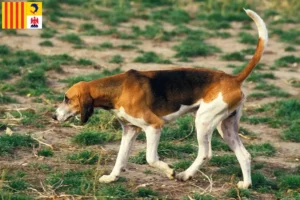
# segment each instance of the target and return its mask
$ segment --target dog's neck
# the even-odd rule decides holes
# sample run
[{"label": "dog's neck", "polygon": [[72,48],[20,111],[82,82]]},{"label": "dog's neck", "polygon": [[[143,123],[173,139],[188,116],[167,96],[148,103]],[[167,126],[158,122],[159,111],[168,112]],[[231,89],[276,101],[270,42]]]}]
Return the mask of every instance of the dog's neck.
[{"label": "dog's neck", "polygon": [[114,109],[115,104],[119,97],[121,93],[122,86],[123,80],[123,74],[122,74],[114,76],[100,79],[98,79],[90,82],[92,86],[91,88],[90,86],[90,92],[91,96],[94,100],[94,107],[99,107],[105,109]]}]

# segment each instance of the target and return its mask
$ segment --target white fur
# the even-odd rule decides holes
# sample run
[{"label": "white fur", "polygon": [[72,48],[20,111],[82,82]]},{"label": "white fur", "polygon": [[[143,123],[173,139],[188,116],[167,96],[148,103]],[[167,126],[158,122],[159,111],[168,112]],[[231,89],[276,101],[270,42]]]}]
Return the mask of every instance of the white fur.
[{"label": "white fur", "polygon": [[252,18],[256,25],[259,33],[259,36],[262,40],[263,38],[264,44],[264,49],[267,45],[268,41],[268,32],[265,24],[261,17],[255,12],[249,9],[244,9],[248,16]]},{"label": "white fur", "polygon": [[[247,188],[251,185],[250,162],[250,155],[244,147],[239,138],[237,131],[238,127],[239,113],[227,119],[229,115],[228,106],[224,101],[221,92],[216,99],[208,103],[205,102],[201,99],[198,103],[191,106],[183,106],[176,112],[161,118],[167,121],[172,120],[177,117],[190,111],[200,105],[199,109],[197,110],[195,122],[196,123],[198,146],[198,153],[197,157],[191,166],[183,172],[179,173],[176,177],[178,180],[185,181],[193,177],[201,165],[202,165],[212,157],[211,142],[212,133],[215,128],[219,124],[218,130],[221,135],[235,153],[242,169],[244,180],[238,183],[238,188]],[[146,123],[144,119],[139,118],[135,118],[126,113],[122,106],[119,110],[115,110],[115,112],[120,119],[125,120],[134,125],[142,128],[146,134],[147,144],[146,159],[150,166],[157,168],[165,173],[170,179],[174,178],[174,170],[169,167],[167,163],[160,161],[157,151],[161,133],[161,129],[157,129]],[[129,156],[130,150],[137,136],[136,129],[121,122],[123,129],[123,134],[121,144],[116,163],[110,175],[104,175],[98,180],[101,182],[106,183],[116,181],[121,171],[126,165]]]},{"label": "white fur", "polygon": [[222,94],[220,93],[217,98],[212,101],[213,102],[206,103],[201,99],[200,107],[197,112],[195,121],[196,125],[197,132],[198,148],[198,154],[196,159],[190,167],[185,171],[180,173],[175,177],[179,180],[185,181],[193,177],[194,175],[202,164],[207,161],[212,157],[211,142],[211,137],[213,131],[220,121],[224,119],[228,114],[228,106],[223,100]]},{"label": "white fur", "polygon": [[239,137],[238,132],[238,124],[240,116],[241,111],[241,107],[240,106],[237,110],[237,114],[222,121],[218,126],[218,130],[220,134],[221,134],[223,138],[232,150],[234,151],[239,162],[242,170],[243,176],[243,181],[238,182],[238,187],[242,189],[247,189],[251,184],[251,156],[245,148],[242,143]]},{"label": "white fur", "polygon": [[146,159],[149,165],[163,171],[167,176],[168,178],[173,179],[174,177],[174,170],[169,167],[167,163],[164,162],[159,160],[159,157],[157,151],[158,146],[160,138],[161,131],[160,129],[156,129],[151,126],[148,126],[145,130],[146,134],[147,144]]},{"label": "white fur", "polygon": [[138,134],[138,133],[135,128],[127,125],[122,124],[123,132],[121,143],[119,151],[115,165],[110,175],[103,175],[99,180],[100,182],[105,183],[113,182],[113,181],[117,180],[120,173],[122,169],[124,169],[126,166],[131,149],[136,138]]},{"label": "white fur", "polygon": [[63,103],[64,104],[60,104],[56,110],[56,114],[57,120],[62,122],[67,120],[70,117],[75,115],[75,113],[73,113],[71,109],[65,104]]},{"label": "white fur", "polygon": [[120,117],[118,118],[123,119],[129,122],[133,125],[143,128],[143,129],[148,126],[148,122],[147,124],[144,119],[140,118],[136,118],[131,116],[126,113],[124,108],[122,107],[121,106],[119,110],[115,109],[114,112],[116,113],[117,117]]}]

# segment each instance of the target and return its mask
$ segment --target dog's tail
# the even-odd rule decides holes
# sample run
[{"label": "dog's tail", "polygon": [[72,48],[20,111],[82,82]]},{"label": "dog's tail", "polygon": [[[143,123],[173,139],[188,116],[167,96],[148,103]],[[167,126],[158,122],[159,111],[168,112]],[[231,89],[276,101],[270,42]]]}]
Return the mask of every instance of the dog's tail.
[{"label": "dog's tail", "polygon": [[257,45],[256,50],[252,58],[247,65],[244,70],[237,75],[236,78],[237,81],[242,82],[246,79],[259,61],[263,53],[268,41],[268,32],[266,26],[264,22],[258,14],[253,11],[248,9],[244,9],[248,16],[252,18],[256,25],[258,30],[259,36],[258,42]]}]

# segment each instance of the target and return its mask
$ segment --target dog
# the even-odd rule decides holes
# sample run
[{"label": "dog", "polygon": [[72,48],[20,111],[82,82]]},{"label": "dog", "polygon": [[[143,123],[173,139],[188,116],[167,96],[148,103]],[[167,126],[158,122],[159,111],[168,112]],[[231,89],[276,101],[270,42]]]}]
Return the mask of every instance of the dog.
[{"label": "dog", "polygon": [[[268,36],[266,25],[259,15],[251,10],[245,10],[248,16],[252,18],[257,26],[259,37],[255,53],[245,68],[238,75],[230,75],[221,71],[199,68],[181,68],[172,70],[152,71],[142,71],[130,70],[124,73],[87,82],[79,82],[66,91],[63,102],[58,107],[52,118],[59,121],[65,121],[80,113],[82,123],[86,123],[96,107],[114,111],[121,125],[123,130],[120,148],[115,165],[111,173],[100,177],[99,181],[105,183],[116,181],[127,162],[131,148],[140,130],[145,131],[147,143],[146,158],[149,165],[162,171],[171,179],[175,178],[180,181],[185,181],[192,178],[200,167],[212,157],[211,142],[212,132],[216,127],[224,140],[234,152],[242,169],[243,181],[238,182],[238,188],[245,188],[251,187],[251,156],[242,144],[238,134],[238,125],[241,114],[241,109],[246,97],[242,90],[242,84],[259,61],[267,44]],[[190,167],[184,171],[176,175],[174,170],[170,168],[168,164],[160,160],[157,151],[163,125],[189,112],[195,112],[195,123],[199,148],[197,157]]]}]

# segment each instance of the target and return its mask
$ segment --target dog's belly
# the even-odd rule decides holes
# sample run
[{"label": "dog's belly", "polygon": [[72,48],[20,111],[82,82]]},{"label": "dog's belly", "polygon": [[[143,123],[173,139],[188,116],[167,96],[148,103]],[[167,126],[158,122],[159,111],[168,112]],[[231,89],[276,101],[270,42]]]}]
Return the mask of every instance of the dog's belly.
[{"label": "dog's belly", "polygon": [[160,118],[162,119],[166,122],[170,122],[183,115],[187,113],[196,111],[199,107],[200,103],[197,103],[189,106],[183,105],[182,104],[179,110],[170,114],[163,116]]}]

